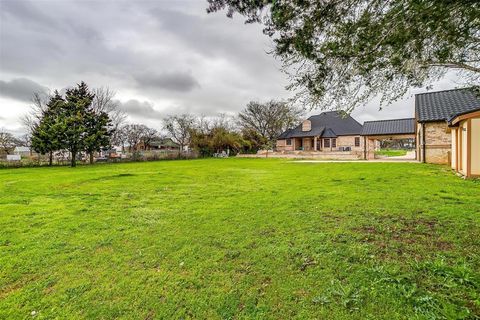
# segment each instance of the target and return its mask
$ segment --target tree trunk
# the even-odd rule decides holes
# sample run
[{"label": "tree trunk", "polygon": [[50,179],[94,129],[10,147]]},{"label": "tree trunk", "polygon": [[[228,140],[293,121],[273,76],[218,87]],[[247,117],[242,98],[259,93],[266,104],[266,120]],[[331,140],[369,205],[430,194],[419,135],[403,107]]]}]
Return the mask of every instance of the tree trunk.
[{"label": "tree trunk", "polygon": [[53,151],[50,151],[49,154],[49,166],[52,166],[53,162]]},{"label": "tree trunk", "polygon": [[90,160],[89,158],[90,164],[93,164],[94,160],[94,152],[90,152],[89,154]]},{"label": "tree trunk", "polygon": [[71,167],[76,167],[76,151],[72,151],[71,154]]}]

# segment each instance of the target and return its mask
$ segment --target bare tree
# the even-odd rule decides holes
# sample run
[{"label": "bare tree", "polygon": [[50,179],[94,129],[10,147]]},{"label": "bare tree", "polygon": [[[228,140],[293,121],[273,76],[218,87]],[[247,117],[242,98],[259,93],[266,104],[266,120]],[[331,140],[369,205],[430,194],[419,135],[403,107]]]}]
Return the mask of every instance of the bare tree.
[{"label": "bare tree", "polygon": [[202,114],[197,119],[195,125],[195,130],[200,133],[204,134],[208,134],[210,132],[212,124],[212,121]]},{"label": "bare tree", "polygon": [[27,130],[27,132],[31,135],[36,127],[39,123],[48,107],[47,108],[47,104],[51,97],[51,95],[43,93],[32,93],[32,103],[30,107],[30,111],[25,115],[21,119],[22,122]]},{"label": "bare tree", "polygon": [[141,124],[128,124],[123,127],[123,130],[125,130],[125,134],[126,140],[129,145],[129,151],[132,152],[137,151],[139,143],[141,142],[145,131],[145,126]]},{"label": "bare tree", "polygon": [[144,146],[144,147],[146,151],[148,147],[152,141],[158,137],[158,132],[156,129],[145,126],[144,125],[143,134],[141,140]]},{"label": "bare tree", "polygon": [[114,145],[121,146],[122,148],[122,152],[126,151],[125,150],[125,144],[128,143],[128,132],[129,128],[128,125],[123,125],[116,130],[113,137],[111,141],[113,146]]},{"label": "bare tree", "polygon": [[188,114],[183,114],[181,115],[172,115],[167,117],[163,120],[164,124],[164,128],[168,133],[171,136],[172,140],[180,145],[180,150],[183,151],[184,147],[190,145],[191,133],[195,126],[195,119],[192,115]]},{"label": "bare tree", "polygon": [[15,147],[15,146],[18,142],[18,141],[12,134],[8,132],[4,129],[0,129],[0,152],[8,155]]},{"label": "bare tree", "polygon": [[105,112],[109,116],[111,123],[113,131],[111,138],[111,142],[112,144],[116,143],[118,139],[117,135],[121,134],[120,130],[126,119],[126,115],[124,111],[120,109],[120,105],[118,101],[114,99],[116,93],[107,87],[102,87],[92,90],[95,95],[92,102],[92,107],[95,113]]},{"label": "bare tree", "polygon": [[227,131],[236,131],[236,126],[233,117],[223,113],[220,113],[219,115],[213,118],[211,122],[211,126],[214,128],[221,128],[226,130]]},{"label": "bare tree", "polygon": [[273,100],[266,103],[262,103],[253,101],[247,104],[247,107],[238,115],[240,127],[244,130],[252,130],[258,134],[269,142],[273,142],[282,132],[298,123],[302,114],[302,110],[283,102]]},{"label": "bare tree", "polygon": [[30,156],[32,156],[32,136],[30,132],[28,132],[24,134],[18,139],[20,145],[25,147],[29,148]]}]

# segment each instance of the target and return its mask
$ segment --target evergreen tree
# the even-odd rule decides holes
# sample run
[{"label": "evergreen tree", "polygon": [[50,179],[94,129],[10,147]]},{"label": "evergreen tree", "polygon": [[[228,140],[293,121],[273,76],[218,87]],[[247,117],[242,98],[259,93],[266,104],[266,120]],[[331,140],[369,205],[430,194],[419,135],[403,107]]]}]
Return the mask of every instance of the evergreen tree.
[{"label": "evergreen tree", "polygon": [[46,107],[42,112],[40,121],[34,126],[31,139],[31,145],[32,149],[41,154],[49,154],[49,164],[51,167],[53,160],[53,152],[62,148],[61,138],[58,132],[59,127],[58,124],[58,117],[64,100],[57,90],[46,105]]},{"label": "evergreen tree", "polygon": [[113,131],[109,129],[111,121],[107,113],[103,112],[96,112],[93,110],[88,110],[85,120],[85,128],[86,130],[84,140],[85,150],[89,156],[89,161],[91,165],[93,162],[94,151],[99,151],[102,147],[110,146],[110,137]]},{"label": "evergreen tree", "polygon": [[65,102],[62,107],[58,120],[58,133],[61,137],[63,148],[68,150],[71,155],[71,166],[76,167],[76,160],[78,153],[87,148],[86,137],[90,135],[88,133],[89,122],[92,116],[91,106],[94,96],[94,94],[90,92],[87,85],[82,81],[77,87],[66,90]]}]

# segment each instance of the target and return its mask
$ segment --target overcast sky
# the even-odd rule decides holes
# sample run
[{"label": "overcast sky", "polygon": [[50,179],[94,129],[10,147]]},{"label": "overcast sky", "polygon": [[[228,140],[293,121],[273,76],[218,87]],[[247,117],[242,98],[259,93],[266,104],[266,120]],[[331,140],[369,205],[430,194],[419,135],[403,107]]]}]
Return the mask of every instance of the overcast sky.
[{"label": "overcast sky", "polygon": [[[129,121],[143,123],[159,129],[162,117],[167,114],[187,112],[208,115],[220,113],[234,114],[242,109],[248,101],[288,98],[292,93],[285,91],[286,77],[280,70],[281,63],[266,53],[272,48],[269,38],[262,34],[260,25],[245,25],[242,17],[236,16],[233,20],[225,17],[224,13],[206,14],[207,2],[202,0],[112,1],[102,0],[80,1],[45,1],[0,0],[0,126],[17,134],[23,131],[20,117],[28,111],[32,93],[68,87],[83,80],[91,87],[107,86],[117,92],[116,96],[129,116]],[[379,111],[378,101],[373,101],[363,108],[354,111],[353,116],[359,121],[413,116],[413,94],[426,90],[414,89],[404,99]],[[439,90],[452,88],[457,86],[452,75],[432,87]]]}]

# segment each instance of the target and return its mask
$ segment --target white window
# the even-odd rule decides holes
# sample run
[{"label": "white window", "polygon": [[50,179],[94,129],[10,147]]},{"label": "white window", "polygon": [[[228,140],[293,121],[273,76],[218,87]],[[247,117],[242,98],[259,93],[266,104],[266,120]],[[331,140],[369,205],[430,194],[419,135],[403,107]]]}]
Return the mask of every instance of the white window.
[{"label": "white window", "polygon": [[355,147],[359,147],[360,145],[360,137],[355,137]]}]

